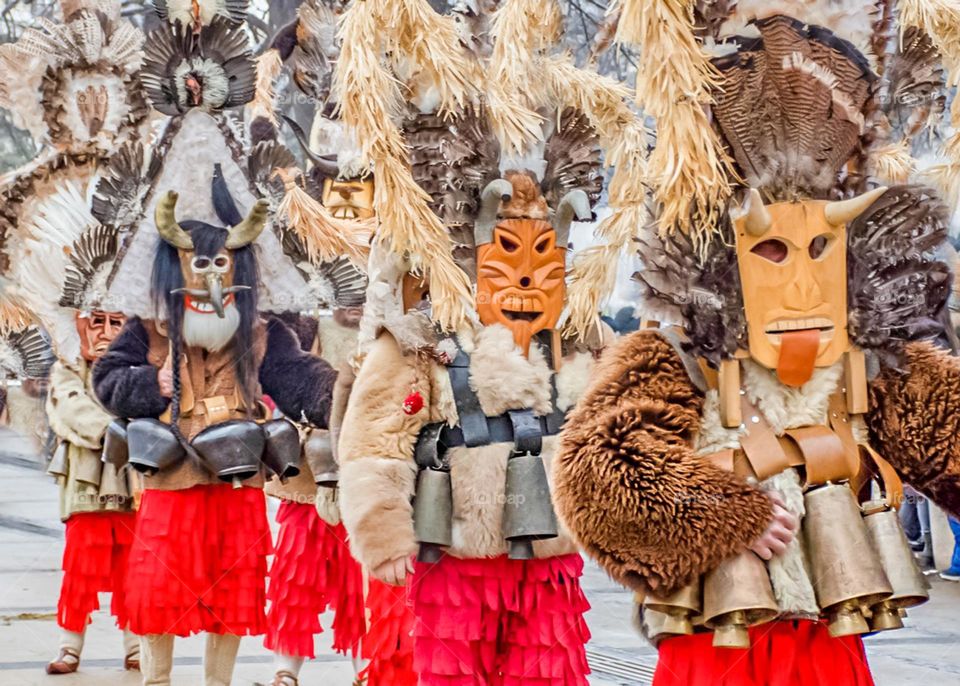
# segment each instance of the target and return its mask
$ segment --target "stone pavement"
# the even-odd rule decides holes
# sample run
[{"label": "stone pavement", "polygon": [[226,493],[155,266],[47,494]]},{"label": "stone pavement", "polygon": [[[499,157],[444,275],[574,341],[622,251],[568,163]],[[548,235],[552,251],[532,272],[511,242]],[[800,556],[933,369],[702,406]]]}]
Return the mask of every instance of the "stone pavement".
[{"label": "stone pavement", "polygon": [[[48,677],[42,669],[56,651],[58,630],[54,621],[63,538],[57,514],[56,490],[22,442],[7,433],[0,433],[0,686],[137,686],[139,678],[122,670],[120,635],[104,611],[97,613],[89,630],[80,673],[69,676]],[[931,602],[910,612],[907,629],[867,638],[867,648],[878,686],[945,686],[960,683],[960,585],[934,580]],[[586,618],[594,636],[587,649],[594,673],[590,680],[593,686],[649,684],[656,653],[636,636],[630,622],[630,596],[591,564],[585,578],[585,589],[593,608]],[[349,686],[353,672],[350,661],[329,651],[330,632],[318,637],[317,654],[322,657],[307,664],[301,676],[304,686]],[[244,638],[233,683],[242,686],[270,680],[271,658],[258,638]],[[174,676],[174,686],[201,685],[203,640],[196,637],[179,641]],[[330,617],[325,616],[322,624],[329,627]],[[102,604],[107,607],[110,599],[102,597]]]}]

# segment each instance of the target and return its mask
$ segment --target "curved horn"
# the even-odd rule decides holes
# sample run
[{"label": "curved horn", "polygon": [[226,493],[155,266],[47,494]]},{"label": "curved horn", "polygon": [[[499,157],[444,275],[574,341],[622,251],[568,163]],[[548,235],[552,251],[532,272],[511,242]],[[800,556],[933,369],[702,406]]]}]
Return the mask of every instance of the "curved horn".
[{"label": "curved horn", "polygon": [[489,183],[483,190],[481,196],[480,209],[474,224],[474,239],[477,246],[492,242],[494,229],[496,225],[499,205],[501,201],[509,201],[513,194],[513,188],[511,183],[505,179],[499,178]]},{"label": "curved horn", "polygon": [[281,115],[282,119],[286,122],[293,132],[296,139],[304,155],[321,171],[324,176],[336,179],[339,175],[339,167],[336,156],[331,156],[332,160],[325,156],[321,156],[313,152],[310,148],[305,134],[302,128],[293,120],[285,115]]},{"label": "curved horn", "polygon": [[178,194],[174,191],[168,191],[157,204],[155,210],[155,223],[160,237],[167,243],[180,250],[192,251],[194,247],[191,237],[177,222],[175,216],[175,210]]},{"label": "curved horn", "polygon": [[745,228],[748,233],[753,236],[761,236],[769,230],[772,224],[772,220],[767,210],[764,206],[761,194],[756,188],[750,188],[747,204],[747,210],[745,216]]},{"label": "curved horn", "polygon": [[588,221],[592,215],[589,198],[585,191],[578,189],[566,193],[559,202],[553,218],[553,225],[557,236],[556,243],[557,247],[565,248],[568,242],[570,226],[575,216],[579,221]]},{"label": "curved horn", "polygon": [[825,220],[832,226],[839,226],[844,225],[854,220],[875,202],[887,189],[886,185],[877,188],[847,200],[827,203],[824,207]]},{"label": "curved horn", "polygon": [[228,237],[225,243],[225,247],[230,250],[241,248],[252,243],[260,235],[266,224],[269,204],[265,199],[260,199],[255,204],[248,215],[241,223],[230,229]]}]

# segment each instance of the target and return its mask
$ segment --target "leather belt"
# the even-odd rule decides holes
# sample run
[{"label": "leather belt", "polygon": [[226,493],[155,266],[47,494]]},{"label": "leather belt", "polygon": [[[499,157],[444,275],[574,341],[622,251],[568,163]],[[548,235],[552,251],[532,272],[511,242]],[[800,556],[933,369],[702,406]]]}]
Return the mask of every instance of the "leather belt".
[{"label": "leather belt", "polygon": [[[524,423],[530,422],[535,423],[529,427],[535,431],[519,438],[514,426],[514,422],[508,414],[486,418],[488,445],[496,443],[513,443],[516,449],[534,453],[539,452],[539,445],[534,445],[537,441],[534,436],[551,436],[559,433],[560,428],[551,416],[529,416],[524,418]],[[434,423],[426,426],[421,430],[416,449],[416,461],[421,468],[439,467],[444,453],[451,448],[468,445],[463,431],[460,426],[451,427],[444,423]]]}]

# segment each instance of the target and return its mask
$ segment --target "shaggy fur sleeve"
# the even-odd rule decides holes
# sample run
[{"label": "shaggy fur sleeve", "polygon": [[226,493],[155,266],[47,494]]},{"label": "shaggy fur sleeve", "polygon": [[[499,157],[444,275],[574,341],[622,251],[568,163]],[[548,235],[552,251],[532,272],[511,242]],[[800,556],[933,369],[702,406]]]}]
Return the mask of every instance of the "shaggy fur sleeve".
[{"label": "shaggy fur sleeve", "polygon": [[297,421],[304,418],[316,427],[328,428],[333,391],[337,373],[325,360],[303,351],[294,333],[279,319],[271,318],[267,323],[267,346],[259,371],[259,380],[262,388],[276,403],[281,412]]},{"label": "shaggy fur sleeve", "polygon": [[[354,383],[344,418],[339,441],[341,511],[355,557],[368,568],[374,568],[387,561],[411,555],[417,550],[413,527],[412,507],[417,471],[413,455],[420,429],[428,419],[431,405],[429,376],[413,356],[403,356],[393,336],[385,332],[377,339],[367,355]],[[414,389],[424,398],[425,407],[413,416],[403,412],[403,400]]]},{"label": "shaggy fur sleeve", "polygon": [[690,446],[699,426],[703,398],[690,379],[677,352],[654,330],[630,334],[606,351],[582,400],[568,418],[561,436],[561,447],[552,467],[556,510],[583,548],[620,582],[639,591],[673,592],[742,550],[762,534],[772,514],[771,504],[766,496],[737,477],[700,460]]},{"label": "shaggy fur sleeve", "polygon": [[98,450],[107,427],[112,420],[112,416],[103,409],[89,393],[82,377],[77,371],[57,362],[50,371],[50,391],[47,398],[46,409],[50,427],[58,437],[75,445],[94,450]]},{"label": "shaggy fur sleeve", "polygon": [[960,359],[928,343],[913,343],[906,348],[906,363],[901,371],[885,368],[870,387],[870,410],[866,417],[875,448],[895,467],[905,482],[927,495],[939,505],[955,515],[960,517]]},{"label": "shaggy fur sleeve", "polygon": [[96,363],[93,370],[93,384],[94,392],[101,404],[110,412],[116,416],[124,418],[159,417],[165,410],[170,400],[161,395],[158,380],[158,369],[148,361],[149,336],[140,318],[131,318],[108,350]]}]

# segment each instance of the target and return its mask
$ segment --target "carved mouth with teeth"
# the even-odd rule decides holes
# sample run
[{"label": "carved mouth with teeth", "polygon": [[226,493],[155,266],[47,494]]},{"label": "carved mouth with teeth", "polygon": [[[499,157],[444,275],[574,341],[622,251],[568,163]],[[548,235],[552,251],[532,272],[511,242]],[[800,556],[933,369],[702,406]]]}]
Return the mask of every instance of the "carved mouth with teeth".
[{"label": "carved mouth with teeth", "polygon": [[503,309],[502,312],[508,319],[515,321],[522,321],[533,322],[542,315],[542,312],[536,311],[518,311],[507,309]]},{"label": "carved mouth with teeth", "polygon": [[813,317],[811,318],[787,319],[779,319],[767,325],[764,332],[769,336],[779,338],[782,334],[794,331],[809,330],[820,330],[822,339],[832,337],[834,330],[834,325],[832,321],[826,318],[820,317]]},{"label": "carved mouth with teeth", "polygon": [[359,213],[355,207],[348,205],[342,205],[340,206],[335,206],[331,207],[331,213],[334,217],[339,219],[356,220],[360,218]]}]

